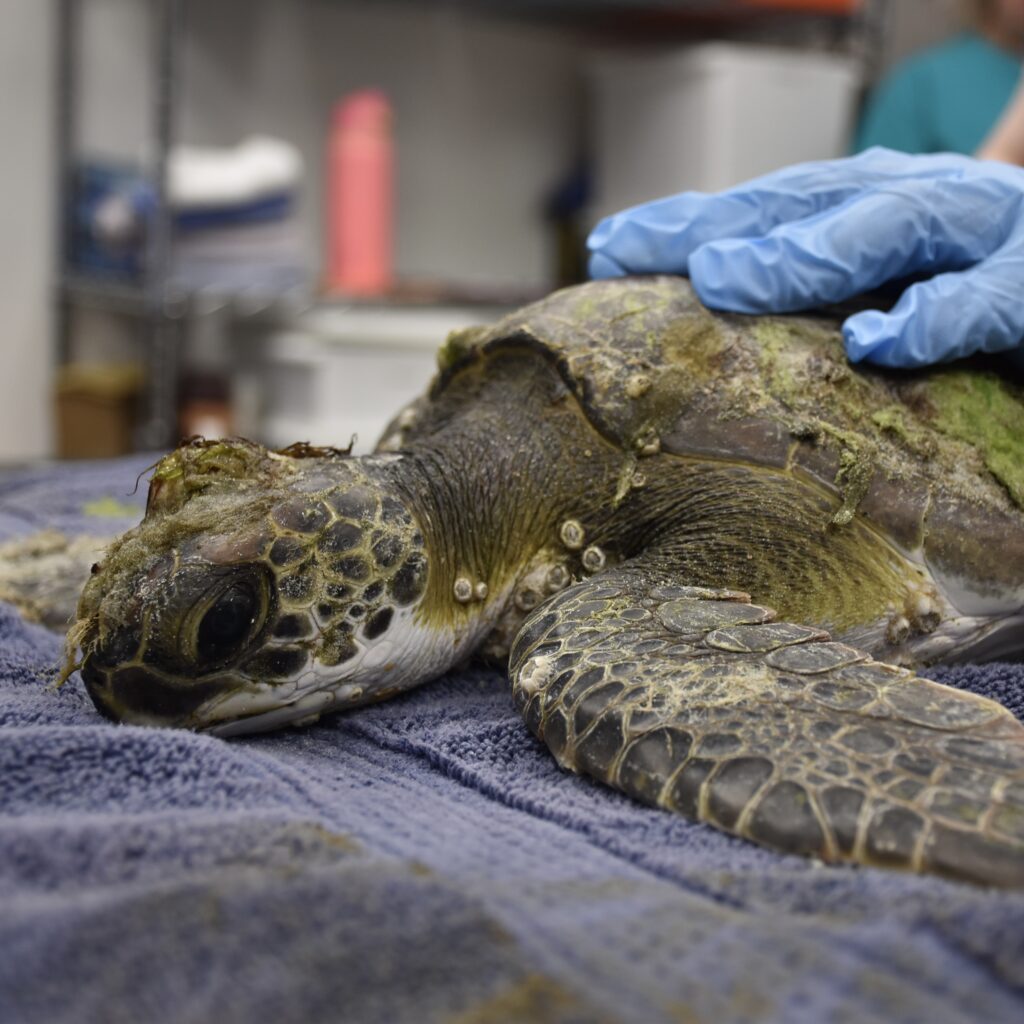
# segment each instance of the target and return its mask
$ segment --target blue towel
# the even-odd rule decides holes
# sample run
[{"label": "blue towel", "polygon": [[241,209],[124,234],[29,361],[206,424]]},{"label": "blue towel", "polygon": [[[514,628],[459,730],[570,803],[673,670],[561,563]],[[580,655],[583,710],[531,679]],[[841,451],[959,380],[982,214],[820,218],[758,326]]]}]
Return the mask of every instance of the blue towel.
[{"label": "blue towel", "polygon": [[[474,669],[450,675],[391,702],[326,719],[312,728],[231,741],[174,731],[110,725],[94,712],[76,675],[58,692],[48,685],[58,659],[58,640],[0,604],[0,1019],[7,1024],[106,1022],[467,1022],[854,1021],[1019,1021],[1024,1019],[1024,897],[935,879],[815,863],[775,854],[664,812],[644,808],[597,784],[561,771],[519,721],[500,673]],[[0,539],[49,525],[95,532],[102,522],[81,514],[84,503],[107,495],[123,502],[144,462],[21,472],[0,481]],[[942,670],[934,675],[1024,708],[1024,667],[996,665]]]}]

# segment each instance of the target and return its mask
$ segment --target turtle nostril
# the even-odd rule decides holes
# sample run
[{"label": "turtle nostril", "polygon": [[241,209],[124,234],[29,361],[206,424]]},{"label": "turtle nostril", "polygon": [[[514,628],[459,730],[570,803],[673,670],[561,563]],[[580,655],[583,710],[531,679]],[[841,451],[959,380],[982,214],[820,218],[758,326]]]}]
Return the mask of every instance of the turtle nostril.
[{"label": "turtle nostril", "polygon": [[139,638],[131,629],[122,629],[104,638],[99,648],[91,655],[89,660],[95,662],[100,668],[112,668],[133,660],[139,648]]}]

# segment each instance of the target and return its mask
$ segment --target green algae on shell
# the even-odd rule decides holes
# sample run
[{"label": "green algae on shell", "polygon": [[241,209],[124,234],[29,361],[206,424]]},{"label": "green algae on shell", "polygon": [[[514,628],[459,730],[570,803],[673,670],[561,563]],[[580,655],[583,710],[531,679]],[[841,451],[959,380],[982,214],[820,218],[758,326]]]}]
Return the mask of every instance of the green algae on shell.
[{"label": "green algae on shell", "polygon": [[927,395],[933,405],[928,417],[933,426],[947,436],[969,444],[978,451],[988,470],[1005,488],[1018,507],[1024,508],[1024,405],[1020,400],[1019,392],[994,373],[949,368],[935,373],[927,387]]},{"label": "green algae on shell", "polygon": [[[833,463],[831,481],[842,494],[843,508],[836,525],[846,523],[865,497],[872,479],[902,480],[919,476],[923,467],[947,489],[969,501],[1024,508],[1024,391],[977,362],[964,369],[939,368],[912,374],[847,364],[836,322],[815,316],[753,317],[709,312],[699,303],[686,280],[669,277],[628,279],[618,291],[604,282],[563,290],[482,330],[463,332],[446,348],[435,392],[458,367],[496,346],[526,339],[557,361],[598,429],[625,450],[638,450],[654,436],[680,454],[715,427],[723,454],[748,423],[780,428],[788,440],[814,449]],[[739,451],[740,456],[757,456],[756,442]],[[636,388],[638,375],[648,386]]]}]

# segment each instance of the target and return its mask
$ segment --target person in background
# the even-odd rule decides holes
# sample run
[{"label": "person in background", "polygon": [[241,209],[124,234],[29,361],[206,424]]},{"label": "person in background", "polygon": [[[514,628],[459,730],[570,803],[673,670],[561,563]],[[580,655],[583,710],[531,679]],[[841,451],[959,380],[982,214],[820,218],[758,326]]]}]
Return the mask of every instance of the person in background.
[{"label": "person in background", "polygon": [[855,153],[877,145],[908,153],[955,152],[965,154],[976,153],[1007,106],[1020,77],[1024,45],[1024,0],[975,0],[971,4],[973,29],[902,61],[872,92],[864,109],[853,147]]}]

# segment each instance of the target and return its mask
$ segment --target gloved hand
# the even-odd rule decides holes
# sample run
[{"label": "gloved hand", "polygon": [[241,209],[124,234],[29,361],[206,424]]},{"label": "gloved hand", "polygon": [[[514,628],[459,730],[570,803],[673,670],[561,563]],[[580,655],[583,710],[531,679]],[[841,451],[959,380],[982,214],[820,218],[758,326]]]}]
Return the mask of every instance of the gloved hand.
[{"label": "gloved hand", "polygon": [[689,274],[698,295],[709,307],[743,313],[789,312],[837,302],[911,275],[935,275],[906,289],[891,312],[863,311],[846,319],[842,331],[849,359],[909,368],[969,355],[1010,349],[1024,344],[1024,168],[951,154],[912,156],[877,147],[855,157],[790,166],[716,195],[688,192],[634,207],[601,221],[588,238],[592,277],[656,272]]}]

